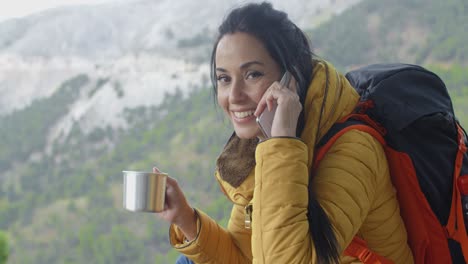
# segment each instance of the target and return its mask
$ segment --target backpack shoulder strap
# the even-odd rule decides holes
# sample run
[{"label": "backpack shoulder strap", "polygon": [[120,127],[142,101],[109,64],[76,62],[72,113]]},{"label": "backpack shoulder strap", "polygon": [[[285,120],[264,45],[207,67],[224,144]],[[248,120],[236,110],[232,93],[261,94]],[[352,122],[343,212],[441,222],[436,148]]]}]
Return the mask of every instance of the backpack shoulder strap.
[{"label": "backpack shoulder strap", "polygon": [[455,161],[453,180],[453,184],[452,203],[449,217],[448,222],[446,227],[448,235],[448,237],[454,239],[460,243],[465,260],[468,261],[468,239],[467,230],[465,225],[463,207],[468,205],[462,203],[461,193],[465,193],[462,189],[466,188],[464,179],[465,175],[461,175],[461,171],[463,160],[463,158],[467,151],[465,134],[463,130],[459,124],[457,124],[458,138],[458,145],[459,145]]},{"label": "backpack shoulder strap", "polygon": [[386,145],[385,139],[379,131],[372,126],[374,125],[367,122],[371,119],[366,115],[362,114],[353,114],[344,118],[330,128],[330,130],[325,134],[317,145],[316,148],[314,161],[313,168],[317,168],[318,165],[323,158],[336,141],[344,134],[349,131],[354,129],[362,131],[370,134],[376,139],[384,146]]},{"label": "backpack shoulder strap", "polygon": [[[354,114],[346,117],[336,124],[325,134],[317,145],[315,154],[314,167],[315,169],[332,146],[342,135],[351,130],[356,129],[370,134],[380,142],[381,144],[386,145],[385,141],[381,133],[371,126],[367,124],[368,117],[365,115],[360,115]],[[362,238],[355,236],[344,252],[345,255],[357,258],[363,263],[382,264],[392,264],[393,262],[379,255],[368,248],[367,243]]]},{"label": "backpack shoulder strap", "polygon": [[[456,157],[453,181],[452,203],[448,222],[446,228],[448,238],[452,238],[460,243],[466,261],[468,258],[468,236],[466,230],[464,219],[464,213],[462,209],[467,204],[462,204],[461,193],[460,189],[464,188],[468,189],[468,187],[463,185],[468,185],[466,178],[468,175],[461,175],[461,168],[463,163],[463,159],[466,155],[467,151],[466,140],[466,136],[462,128],[458,124],[458,142],[459,146]],[[343,119],[342,122],[335,124],[317,145],[314,164],[314,168],[317,168],[318,164],[324,157],[328,151],[340,136],[351,130],[356,129],[370,134],[380,142],[385,147],[386,143],[382,135],[382,131],[376,129],[374,125],[366,123],[366,115],[354,114]],[[392,262],[380,256],[376,253],[371,251],[364,240],[355,236],[350,244],[343,253],[349,256],[358,258],[361,262],[366,263],[387,264]],[[350,118],[355,118],[359,120],[350,120]]]},{"label": "backpack shoulder strap", "polygon": [[355,236],[344,252],[344,255],[354,257],[360,260],[362,263],[367,264],[393,264],[393,262],[381,256],[374,252],[369,249],[366,242],[361,238],[357,236]]}]

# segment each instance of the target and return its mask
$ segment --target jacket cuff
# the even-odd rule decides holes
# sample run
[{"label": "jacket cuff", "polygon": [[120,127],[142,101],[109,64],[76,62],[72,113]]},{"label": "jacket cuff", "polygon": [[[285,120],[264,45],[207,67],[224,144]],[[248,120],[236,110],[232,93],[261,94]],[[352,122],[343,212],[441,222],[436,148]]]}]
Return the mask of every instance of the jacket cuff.
[{"label": "jacket cuff", "polygon": [[194,210],[196,217],[197,221],[196,226],[197,224],[197,233],[196,237],[192,240],[191,241],[187,241],[185,236],[184,234],[179,227],[173,224],[171,224],[169,231],[169,236],[170,242],[173,247],[177,249],[186,247],[193,243],[199,237],[201,226],[200,216],[198,210],[194,208]]},{"label": "jacket cuff", "polygon": [[216,222],[207,215],[198,209],[194,209],[198,217],[197,220],[197,236],[191,241],[185,243],[185,237],[183,233],[176,225],[172,224],[169,230],[169,237],[171,246],[178,251],[188,257],[198,255],[203,252],[208,242],[213,225],[217,226]]},{"label": "jacket cuff", "polygon": [[302,139],[298,137],[284,136],[279,136],[277,137],[271,137],[264,140],[259,141],[258,145],[260,145],[262,143],[272,140],[281,139],[285,139],[298,140],[304,143],[305,145],[305,143]]}]

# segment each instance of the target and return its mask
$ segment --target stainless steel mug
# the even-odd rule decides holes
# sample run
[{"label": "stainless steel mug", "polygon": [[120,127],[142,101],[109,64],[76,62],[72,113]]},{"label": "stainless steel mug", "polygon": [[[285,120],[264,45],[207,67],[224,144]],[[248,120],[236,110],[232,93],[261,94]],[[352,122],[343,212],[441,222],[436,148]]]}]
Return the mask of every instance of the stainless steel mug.
[{"label": "stainless steel mug", "polygon": [[167,174],[165,173],[158,173],[134,171],[123,171],[123,207],[129,211],[138,212],[159,212],[164,209]]}]

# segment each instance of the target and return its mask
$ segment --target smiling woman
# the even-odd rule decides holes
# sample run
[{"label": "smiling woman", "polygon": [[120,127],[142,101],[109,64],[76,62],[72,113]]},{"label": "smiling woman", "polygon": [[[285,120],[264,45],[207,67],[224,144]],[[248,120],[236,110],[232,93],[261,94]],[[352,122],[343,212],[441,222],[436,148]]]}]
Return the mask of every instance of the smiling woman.
[{"label": "smiling woman", "polygon": [[281,76],[281,71],[280,67],[271,57],[260,41],[250,34],[240,32],[224,36],[218,44],[216,56],[217,92],[218,102],[230,119],[238,137],[247,139],[261,136],[260,130],[256,122],[254,114],[260,101],[265,93],[272,83],[279,80]]},{"label": "smiling woman", "polygon": [[[323,158],[317,168],[313,166],[316,145],[333,125],[353,111],[359,100],[359,95],[343,76],[330,64],[315,57],[312,53],[306,36],[288,17],[286,13],[273,9],[270,3],[249,4],[232,10],[219,27],[219,35],[214,45],[211,62],[211,76],[218,103],[233,125],[234,132],[217,161],[216,177],[223,191],[233,204],[230,220],[226,230],[200,210],[192,209],[174,178],[168,178],[165,210],[158,215],[172,224],[170,230],[170,241],[173,247],[183,254],[177,263],[302,263],[349,263],[358,261],[357,255],[345,255],[344,251],[356,235],[365,238],[370,248],[387,261],[398,263],[413,263],[412,255],[406,240],[406,231],[398,211],[399,207],[391,181],[385,154],[379,142],[367,133],[351,130],[340,137]],[[264,138],[255,120],[266,108],[271,109],[273,103],[277,103],[271,131],[271,138]],[[284,84],[278,82],[287,71],[295,81]]]}]

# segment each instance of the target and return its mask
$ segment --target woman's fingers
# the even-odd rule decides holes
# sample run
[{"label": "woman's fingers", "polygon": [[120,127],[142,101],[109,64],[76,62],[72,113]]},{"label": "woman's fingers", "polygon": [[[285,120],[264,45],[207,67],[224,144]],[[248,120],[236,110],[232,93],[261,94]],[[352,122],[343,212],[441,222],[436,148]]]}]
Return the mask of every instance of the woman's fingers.
[{"label": "woman's fingers", "polygon": [[[187,208],[190,208],[192,210],[188,203],[183,192],[178,183],[177,180],[167,175],[166,181],[165,200],[164,208],[162,212],[157,213],[157,216],[171,223],[180,224],[176,222],[186,221],[183,219],[177,219],[182,215],[188,211]],[[161,173],[161,170],[155,166],[153,169],[153,173]]]},{"label": "woman's fingers", "polygon": [[296,124],[302,107],[299,100],[299,97],[296,91],[296,82],[294,79],[289,82],[288,86],[283,86],[276,82],[271,85],[267,90],[261,100],[261,103],[267,105],[268,109],[272,109],[275,104],[277,105],[276,112],[275,114],[271,131],[272,136],[296,136]]},{"label": "woman's fingers", "polygon": [[289,83],[286,88],[296,94],[297,94],[297,87],[298,83],[294,77],[292,77]]},{"label": "woman's fingers", "polygon": [[[177,180],[169,176],[168,175],[166,182],[166,186],[165,201],[164,210],[156,215],[173,224],[176,218],[184,208],[188,206],[187,202],[183,193],[183,192],[179,186]],[[160,170],[153,169],[154,173]]]},{"label": "woman's fingers", "polygon": [[175,189],[180,187],[177,186],[179,185],[178,184],[177,180],[169,176],[167,178],[167,186],[169,186]]},{"label": "woman's fingers", "polygon": [[262,114],[265,109],[266,105],[266,98],[265,93],[262,97],[261,99],[257,105],[256,111],[255,111],[254,115],[258,117]]},{"label": "woman's fingers", "polygon": [[257,117],[261,115],[266,108],[271,112],[277,105],[271,132],[272,136],[296,136],[296,126],[298,117],[302,108],[297,92],[297,82],[293,77],[287,84],[283,85],[278,82],[274,82],[265,92],[257,105],[254,115]]},{"label": "woman's fingers", "polygon": [[176,179],[173,178],[168,176],[167,178],[166,187],[166,202],[169,208],[178,208],[186,202],[185,196]]},{"label": "woman's fingers", "polygon": [[295,78],[291,76],[289,83],[284,86],[282,86],[279,82],[275,82],[266,90],[258,104],[256,110],[254,114],[256,117],[260,116],[265,109],[266,108],[271,111],[273,107],[275,102],[278,100],[282,93],[287,93],[291,92],[295,94],[297,94],[297,82]]},{"label": "woman's fingers", "polygon": [[277,96],[275,97],[272,92],[276,89],[277,91],[280,87],[278,82],[274,82],[265,92],[257,105],[256,111],[255,111],[254,115],[258,117],[262,114],[266,107],[269,111],[271,111],[277,98]]}]

